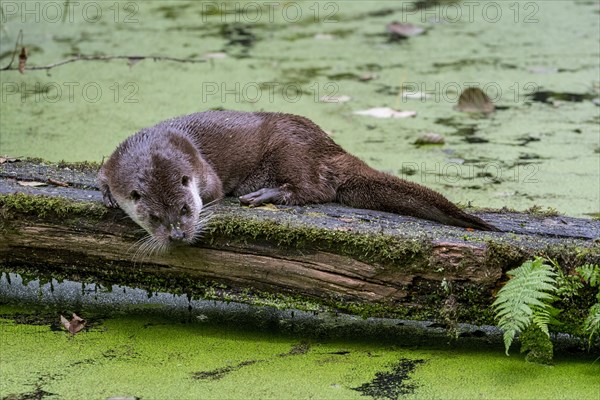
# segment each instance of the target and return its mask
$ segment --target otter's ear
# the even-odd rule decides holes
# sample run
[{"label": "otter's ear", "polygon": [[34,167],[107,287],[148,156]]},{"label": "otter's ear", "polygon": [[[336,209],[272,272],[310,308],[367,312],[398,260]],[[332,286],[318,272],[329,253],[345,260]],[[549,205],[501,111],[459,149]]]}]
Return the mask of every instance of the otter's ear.
[{"label": "otter's ear", "polygon": [[190,180],[189,176],[184,175],[183,177],[182,175],[181,182],[183,186],[188,186],[190,181]]},{"label": "otter's ear", "polygon": [[141,197],[141,196],[138,191],[134,190],[130,193],[130,198],[135,202],[137,202]]}]

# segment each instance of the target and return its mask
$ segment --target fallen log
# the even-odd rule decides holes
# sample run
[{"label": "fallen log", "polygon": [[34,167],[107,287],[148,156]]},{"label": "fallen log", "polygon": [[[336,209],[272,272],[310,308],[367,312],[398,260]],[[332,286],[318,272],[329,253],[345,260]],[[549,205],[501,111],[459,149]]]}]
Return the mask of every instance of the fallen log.
[{"label": "fallen log", "polygon": [[[446,226],[415,218],[374,211],[353,209],[334,204],[299,207],[269,206],[250,209],[242,207],[233,199],[226,199],[218,207],[201,240],[193,246],[180,247],[163,254],[144,256],[136,253],[136,243],[145,233],[120,210],[110,210],[101,205],[101,196],[95,184],[96,164],[49,164],[37,159],[0,164],[0,272],[14,272],[30,276],[142,287],[152,291],[165,291],[197,297],[311,310],[327,308],[365,316],[429,320],[451,315],[456,321],[480,324],[493,322],[491,307],[495,293],[507,279],[504,273],[535,255],[544,255],[556,259],[567,274],[584,263],[600,263],[600,222],[554,215],[508,212],[478,212],[479,216],[500,228],[504,232],[482,232]],[[590,295],[572,303],[580,309],[588,309],[591,304]],[[40,187],[31,182],[48,183]]]}]

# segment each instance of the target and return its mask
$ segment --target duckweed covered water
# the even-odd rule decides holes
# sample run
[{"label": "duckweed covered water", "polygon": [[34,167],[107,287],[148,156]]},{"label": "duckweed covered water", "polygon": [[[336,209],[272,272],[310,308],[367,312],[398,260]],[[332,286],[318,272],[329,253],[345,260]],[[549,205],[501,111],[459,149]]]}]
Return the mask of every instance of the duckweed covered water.
[{"label": "duckweed covered water", "polygon": [[[1,71],[0,153],[15,156],[32,156],[55,160],[103,160],[121,140],[141,128],[170,117],[213,108],[291,112],[307,116],[322,126],[338,143],[373,166],[438,189],[454,201],[485,207],[526,209],[534,205],[553,208],[573,216],[598,215],[600,207],[599,51],[598,2],[568,0],[536,2],[418,2],[378,2],[356,1],[287,3],[274,6],[257,2],[76,2],[68,13],[61,2],[39,3],[23,15],[23,2],[6,2],[0,35],[0,65],[9,63],[20,29],[29,52],[28,65],[48,65],[77,54],[96,55],[163,56],[194,59],[208,58],[204,64],[146,60],[80,61],[46,71]],[[460,113],[453,109],[461,90],[472,85],[485,89],[499,109],[487,118]],[[354,111],[386,106],[418,112],[415,119],[386,120],[354,115]],[[392,21],[409,22],[425,28],[425,33],[405,40],[390,41],[385,26]],[[447,139],[444,146],[414,146],[415,139],[427,132],[441,133]],[[322,96],[350,96],[347,102],[323,103]]]},{"label": "duckweed covered water", "polygon": [[[569,399],[596,399],[600,388],[600,365],[596,355],[581,351],[581,343],[563,336],[555,340],[556,357],[553,367],[526,363],[514,345],[510,357],[505,356],[500,332],[492,327],[459,326],[460,338],[453,339],[432,323],[383,319],[367,319],[324,312],[305,312],[192,299],[155,292],[150,298],[146,291],[119,286],[105,287],[68,281],[56,282],[23,281],[21,276],[3,274],[0,283],[0,399],[54,398],[69,399],[101,399],[122,396],[146,399],[222,399],[299,399],[407,398],[416,399],[480,398]],[[85,319],[85,328],[75,335],[68,334],[60,323],[60,314],[70,318],[73,312]]]},{"label": "duckweed covered water", "polygon": [[501,349],[458,349],[447,346],[406,346],[384,340],[376,342],[293,336],[239,327],[224,329],[206,322],[139,314],[126,314],[94,319],[86,330],[74,336],[56,327],[57,315],[35,313],[26,319],[27,312],[20,308],[1,306],[0,311],[0,338],[2,346],[0,357],[0,399],[23,399],[27,398],[96,399],[123,396],[147,399],[224,399],[270,398],[275,399],[355,399],[366,398],[449,399],[460,398],[597,399],[600,392],[600,365],[590,357],[558,357],[552,367],[527,363],[517,354],[506,357]]}]

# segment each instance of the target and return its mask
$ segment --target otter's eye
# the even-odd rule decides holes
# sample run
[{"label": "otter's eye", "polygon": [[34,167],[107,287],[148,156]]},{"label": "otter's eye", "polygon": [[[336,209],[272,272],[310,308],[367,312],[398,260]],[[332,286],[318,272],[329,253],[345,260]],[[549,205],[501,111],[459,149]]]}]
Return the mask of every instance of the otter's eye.
[{"label": "otter's eye", "polygon": [[134,201],[138,201],[141,197],[141,196],[138,191],[134,190],[130,193],[130,198]]},{"label": "otter's eye", "polygon": [[190,210],[187,204],[181,208],[181,210],[180,214],[183,216],[189,215],[190,211]]},{"label": "otter's eye", "polygon": [[182,175],[181,182],[183,186],[188,186],[189,184],[189,179],[190,181],[189,177],[184,175],[183,177]]}]

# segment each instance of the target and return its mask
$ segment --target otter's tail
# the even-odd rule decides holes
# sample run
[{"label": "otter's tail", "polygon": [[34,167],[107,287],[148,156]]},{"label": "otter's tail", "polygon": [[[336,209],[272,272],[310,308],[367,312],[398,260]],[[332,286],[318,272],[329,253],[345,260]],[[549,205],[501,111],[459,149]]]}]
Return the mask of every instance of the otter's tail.
[{"label": "otter's tail", "polygon": [[465,213],[439,193],[425,187],[370,168],[362,161],[352,156],[348,155],[351,159],[344,160],[344,164],[352,163],[353,169],[345,168],[337,192],[337,201],[348,206],[389,212],[436,221],[443,224],[489,231],[499,231],[496,227],[472,215]]}]

